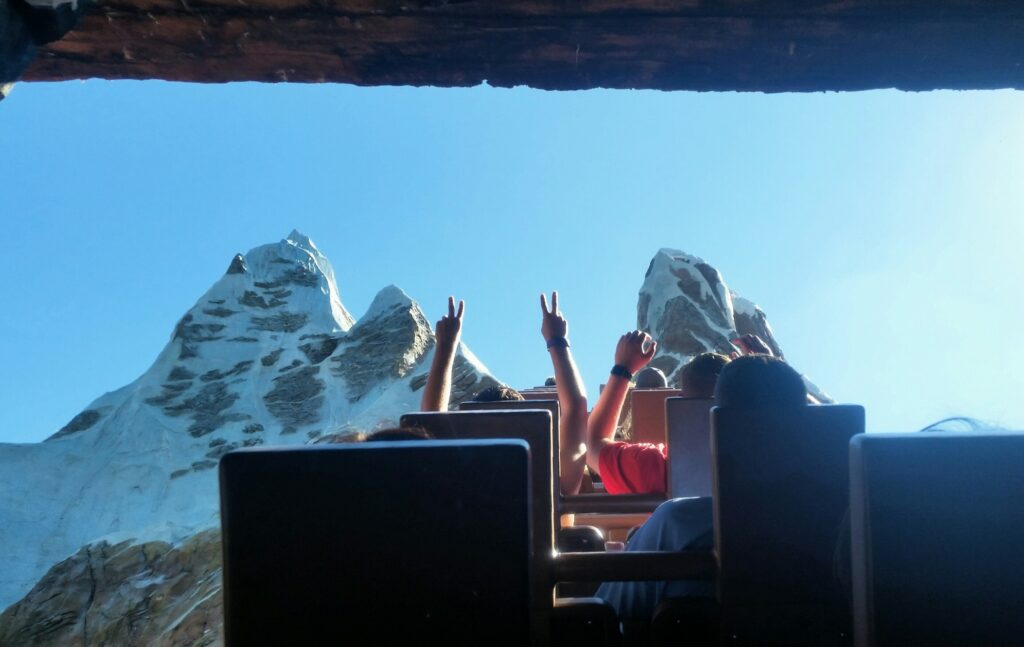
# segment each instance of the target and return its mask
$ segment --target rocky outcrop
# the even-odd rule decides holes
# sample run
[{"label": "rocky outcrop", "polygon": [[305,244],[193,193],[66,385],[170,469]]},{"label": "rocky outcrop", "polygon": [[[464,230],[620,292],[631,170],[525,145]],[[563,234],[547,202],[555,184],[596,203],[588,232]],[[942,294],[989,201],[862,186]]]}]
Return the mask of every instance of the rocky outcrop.
[{"label": "rocky outcrop", "polygon": [[92,409],[86,409],[78,414],[55,434],[50,437],[54,439],[64,437],[88,429],[98,422],[102,415],[100,411]]},{"label": "rocky outcrop", "polygon": [[[218,523],[216,466],[220,457],[231,449],[269,444],[303,444],[322,437],[348,436],[395,424],[402,413],[418,409],[420,396],[409,383],[427,370],[434,333],[417,304],[395,286],[384,289],[357,325],[341,302],[331,265],[307,237],[294,231],[287,239],[233,257],[229,268],[180,320],[168,343],[149,370],[136,381],[93,402],[43,445],[0,446],[0,507],[4,512],[0,533],[0,609],[22,597],[50,566],[98,538],[112,535],[175,542]],[[494,379],[463,345],[455,367],[453,394],[458,397]]]},{"label": "rocky outcrop", "polygon": [[[678,387],[681,367],[694,356],[702,352],[713,351],[728,354],[734,351],[731,340],[745,334],[755,334],[766,342],[776,356],[783,357],[783,351],[775,338],[764,311],[752,302],[739,296],[729,288],[719,271],[701,259],[677,250],[660,249],[651,262],[639,293],[637,324],[639,329],[649,332],[659,343],[658,353],[650,365],[662,370],[668,378],[669,384]],[[823,402],[831,402],[831,398],[805,377],[809,392]]]},{"label": "rocky outcrop", "polygon": [[87,546],[51,568],[24,598],[0,614],[0,645],[25,645],[62,647],[77,645],[117,645],[123,647],[159,647],[210,646],[222,644],[221,551],[219,530],[201,532],[178,547],[162,542],[138,543],[127,541],[112,545],[104,542]]},{"label": "rocky outcrop", "polygon": [[274,388],[263,397],[267,408],[281,423],[283,434],[295,433],[297,427],[316,423],[321,420],[320,410],[325,400],[323,394],[326,385],[318,376],[320,368],[316,366],[307,366],[274,378]]},{"label": "rocky outcrop", "polygon": [[376,386],[394,380],[404,378],[433,345],[433,335],[431,327],[419,306],[397,287],[389,285],[376,296],[367,313],[342,341],[339,352],[331,358],[333,374],[343,378],[348,386],[348,399],[353,402],[360,400]]}]

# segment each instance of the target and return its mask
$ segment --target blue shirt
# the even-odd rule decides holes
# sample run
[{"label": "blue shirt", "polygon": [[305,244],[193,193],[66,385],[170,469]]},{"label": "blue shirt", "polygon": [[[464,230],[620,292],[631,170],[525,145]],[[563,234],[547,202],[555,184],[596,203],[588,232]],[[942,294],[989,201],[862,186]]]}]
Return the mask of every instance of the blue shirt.
[{"label": "blue shirt", "polygon": [[[713,520],[712,501],[710,497],[674,499],[664,502],[653,512],[651,516],[634,534],[627,544],[626,551],[672,551],[708,549],[713,547]],[[649,621],[655,608],[662,599],[669,597],[710,597],[714,595],[714,583],[705,581],[629,581],[603,583],[594,595],[609,602],[616,610],[621,621]]]}]

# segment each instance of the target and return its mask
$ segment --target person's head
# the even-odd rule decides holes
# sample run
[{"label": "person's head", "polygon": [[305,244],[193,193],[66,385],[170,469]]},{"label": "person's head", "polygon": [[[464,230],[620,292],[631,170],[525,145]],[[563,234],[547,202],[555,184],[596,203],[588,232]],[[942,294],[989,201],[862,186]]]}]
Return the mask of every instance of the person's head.
[{"label": "person's head", "polygon": [[433,440],[432,434],[424,428],[416,426],[411,427],[401,427],[381,429],[373,432],[365,437],[365,442],[384,441]]},{"label": "person's head", "polygon": [[475,395],[472,401],[477,402],[521,401],[525,399],[519,392],[512,388],[504,385],[486,387]]},{"label": "person's head", "polygon": [[544,384],[544,386],[556,386],[556,380],[554,376],[549,376],[551,377],[546,378]]},{"label": "person's head", "polygon": [[648,366],[638,371],[635,377],[635,387],[639,389],[654,389],[667,387],[667,379],[664,373],[658,368]]},{"label": "person's head", "polygon": [[718,378],[715,394],[716,404],[723,407],[750,408],[785,407],[804,405],[807,403],[807,392],[802,377],[784,361],[767,355],[747,355],[729,362],[722,370]]},{"label": "person's head", "polygon": [[720,375],[725,367],[730,361],[728,357],[720,353],[706,352],[693,357],[680,371],[680,387],[685,397],[700,398],[711,398],[715,396],[715,389]]}]

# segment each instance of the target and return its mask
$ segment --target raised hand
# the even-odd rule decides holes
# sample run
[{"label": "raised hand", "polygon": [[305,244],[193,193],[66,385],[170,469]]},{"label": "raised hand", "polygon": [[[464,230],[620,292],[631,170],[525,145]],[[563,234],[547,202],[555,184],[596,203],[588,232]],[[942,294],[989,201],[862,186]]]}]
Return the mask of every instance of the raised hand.
[{"label": "raised hand", "polygon": [[545,340],[549,342],[555,338],[567,338],[568,332],[568,325],[558,308],[558,292],[554,291],[551,298],[551,306],[549,310],[546,296],[543,292],[540,296],[542,311],[542,326],[541,331]]},{"label": "raised hand", "polygon": [[635,330],[620,336],[615,352],[615,364],[624,366],[630,373],[635,374],[650,362],[657,350],[657,343],[645,332]]},{"label": "raised hand", "polygon": [[462,319],[464,311],[464,300],[459,300],[457,312],[453,295],[448,297],[448,314],[437,321],[435,328],[435,334],[437,346],[441,349],[449,350],[455,348],[458,344],[461,335]]},{"label": "raised hand", "polygon": [[460,300],[456,311],[454,297],[450,296],[448,300],[448,313],[437,322],[435,328],[436,347],[421,401],[421,411],[447,411],[451,392],[451,375],[455,356],[461,334],[462,318],[464,311],[464,302]]}]

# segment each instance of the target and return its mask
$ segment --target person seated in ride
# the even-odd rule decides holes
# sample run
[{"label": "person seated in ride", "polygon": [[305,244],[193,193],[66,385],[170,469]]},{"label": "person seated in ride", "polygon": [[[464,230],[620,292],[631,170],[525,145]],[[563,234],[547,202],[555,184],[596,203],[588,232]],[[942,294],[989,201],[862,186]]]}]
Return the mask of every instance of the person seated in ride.
[{"label": "person seated in ride", "polygon": [[518,391],[506,385],[502,384],[501,385],[489,386],[481,390],[472,397],[470,401],[475,402],[491,402],[514,401],[523,401],[526,399]]},{"label": "person seated in ride", "polygon": [[[804,406],[808,404],[806,387],[800,374],[780,359],[766,355],[749,355],[735,359],[723,367],[715,388],[715,402],[717,407],[752,409]],[[710,497],[671,499],[657,507],[649,519],[633,534],[626,547],[626,551],[671,551],[712,549],[714,542],[712,501]],[[594,595],[610,602],[623,622],[648,622],[658,603],[668,597],[709,597],[714,595],[714,585],[709,582],[687,581],[638,581],[634,582],[605,582]]]},{"label": "person seated in ride", "polygon": [[[666,492],[667,447],[662,443],[631,443],[614,440],[615,431],[629,388],[631,376],[643,369],[656,353],[657,343],[646,333],[637,330],[626,334],[620,338],[615,351],[615,362],[607,383],[589,417],[588,429],[587,464],[591,472],[599,475],[609,494],[638,494]],[[681,371],[681,389],[684,397],[713,398],[716,379],[730,358],[716,353],[704,353],[693,358]]]},{"label": "person seated in ride", "polygon": [[[559,472],[561,492],[565,494],[577,494],[582,481],[586,454],[585,443],[587,427],[587,401],[584,386],[570,349],[568,338],[568,324],[558,307],[558,293],[553,291],[550,309],[545,294],[541,295],[542,320],[541,333],[545,340],[554,369],[560,410],[559,427]],[[448,314],[435,324],[435,352],[421,402],[421,411],[447,411],[451,392],[451,377],[455,354],[460,340],[465,303],[460,300],[456,310],[454,297],[448,297]],[[522,395],[504,385],[485,389],[474,397],[478,401],[523,400]]]}]

